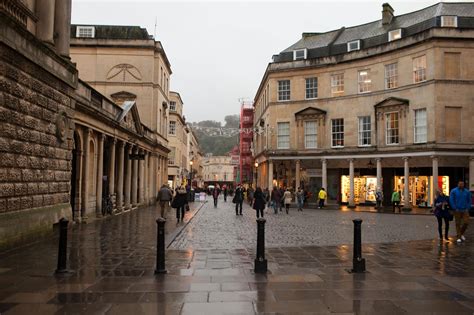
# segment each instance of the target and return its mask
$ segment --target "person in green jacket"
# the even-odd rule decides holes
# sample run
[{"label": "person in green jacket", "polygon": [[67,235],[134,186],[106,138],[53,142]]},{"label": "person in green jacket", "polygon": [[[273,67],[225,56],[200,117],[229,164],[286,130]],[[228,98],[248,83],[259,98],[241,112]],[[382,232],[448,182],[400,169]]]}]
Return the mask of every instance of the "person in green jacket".
[{"label": "person in green jacket", "polygon": [[400,197],[401,195],[399,191],[396,190],[392,193],[391,200],[393,207],[393,212],[396,213],[396,208],[398,208],[400,214],[401,212],[400,201]]}]

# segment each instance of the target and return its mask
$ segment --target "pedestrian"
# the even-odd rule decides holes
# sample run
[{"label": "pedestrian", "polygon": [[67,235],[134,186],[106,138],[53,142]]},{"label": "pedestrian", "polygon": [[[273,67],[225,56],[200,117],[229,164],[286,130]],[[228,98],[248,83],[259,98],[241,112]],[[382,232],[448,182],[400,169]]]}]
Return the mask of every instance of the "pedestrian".
[{"label": "pedestrian", "polygon": [[379,188],[376,192],[375,196],[376,198],[376,206],[379,210],[382,206],[383,196],[383,193]]},{"label": "pedestrian", "polygon": [[236,215],[242,215],[242,209],[244,198],[244,191],[242,186],[240,185],[242,184],[238,184],[237,188],[235,190],[233,200],[232,200],[235,205],[235,209]]},{"label": "pedestrian", "polygon": [[289,209],[292,199],[292,194],[288,187],[287,189],[283,195],[283,200],[285,205],[286,213],[289,214]]},{"label": "pedestrian", "polygon": [[304,192],[301,187],[299,187],[296,194],[296,198],[298,206],[298,211],[303,211],[304,199]]},{"label": "pedestrian", "polygon": [[165,213],[166,213],[167,207],[172,199],[172,192],[168,187],[166,184],[163,184],[157,195],[157,200],[159,203],[161,215],[161,217],[165,219],[166,218]]},{"label": "pedestrian", "polygon": [[248,201],[249,205],[252,205],[253,203],[254,195],[254,191],[252,187],[250,187],[247,189],[247,193]]},{"label": "pedestrian", "polygon": [[226,185],[224,185],[223,188],[224,202],[228,201],[227,200],[228,190]]},{"label": "pedestrian", "polygon": [[213,191],[212,193],[214,202],[214,206],[216,209],[218,202],[218,198],[220,193],[220,189],[219,186],[216,186]]},{"label": "pedestrian", "polygon": [[278,214],[278,209],[280,208],[281,210],[281,203],[282,195],[277,187],[273,187],[270,198],[271,200],[274,211],[274,214]]},{"label": "pedestrian", "polygon": [[185,209],[188,202],[187,199],[187,193],[185,187],[182,185],[176,189],[174,199],[173,197],[172,207],[176,209],[176,213],[177,223],[182,222],[183,222],[184,219]]},{"label": "pedestrian", "polygon": [[396,208],[398,208],[399,212],[400,213],[401,213],[400,198],[400,192],[396,190],[394,190],[393,194],[392,192],[391,200],[393,208],[393,212],[396,213]]},{"label": "pedestrian", "polygon": [[327,197],[327,194],[324,188],[321,188],[321,189],[318,194],[319,202],[319,209],[322,209],[324,207],[325,201]]},{"label": "pedestrian", "polygon": [[[286,189],[282,188],[284,187],[282,185],[279,189],[281,197],[283,197],[284,193],[285,193]],[[280,212],[282,212],[282,208],[284,204],[284,202],[280,202],[279,204],[280,210]]]},{"label": "pedestrian", "polygon": [[267,207],[269,206],[270,198],[270,193],[268,188],[265,188],[263,191],[263,193],[264,199],[267,205]]},{"label": "pedestrian", "polygon": [[253,205],[253,209],[255,209],[257,218],[262,217],[264,216],[263,211],[265,208],[266,201],[261,188],[259,187],[257,187],[255,192],[254,194]]},{"label": "pedestrian", "polygon": [[436,188],[434,203],[433,201],[433,213],[437,219],[438,223],[439,238],[441,242],[443,240],[442,225],[444,219],[445,225],[445,234],[444,238],[447,242],[449,239],[449,223],[451,215],[448,210],[449,198],[443,194],[443,192]]},{"label": "pedestrian", "polygon": [[457,243],[462,243],[460,242],[466,241],[464,234],[467,229],[469,222],[469,211],[471,207],[471,194],[465,187],[464,181],[460,180],[457,187],[451,190],[449,198],[449,203],[451,208],[454,212],[454,216],[455,220],[457,236]]}]

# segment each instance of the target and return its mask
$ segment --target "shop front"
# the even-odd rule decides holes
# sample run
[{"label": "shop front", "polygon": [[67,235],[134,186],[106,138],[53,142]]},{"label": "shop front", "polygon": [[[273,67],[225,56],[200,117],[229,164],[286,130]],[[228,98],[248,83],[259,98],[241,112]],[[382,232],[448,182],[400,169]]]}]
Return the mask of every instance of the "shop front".
[{"label": "shop front", "polygon": [[[365,176],[354,176],[354,198],[355,204],[360,205],[373,205],[376,203],[376,199],[375,195],[377,187],[377,178],[374,176],[367,175]],[[347,175],[341,175],[341,203],[348,203],[350,195],[350,177]]]},{"label": "shop front", "polygon": [[[433,183],[433,176],[413,176],[409,176],[409,196],[408,201],[411,206],[424,207],[432,207],[432,203],[434,198],[435,192],[437,186],[444,194],[448,196],[450,191],[449,176],[438,176],[437,183]],[[395,185],[394,190],[397,190],[401,192],[401,203],[405,205],[404,186],[405,188],[404,177],[402,176],[394,176],[394,183]]]}]

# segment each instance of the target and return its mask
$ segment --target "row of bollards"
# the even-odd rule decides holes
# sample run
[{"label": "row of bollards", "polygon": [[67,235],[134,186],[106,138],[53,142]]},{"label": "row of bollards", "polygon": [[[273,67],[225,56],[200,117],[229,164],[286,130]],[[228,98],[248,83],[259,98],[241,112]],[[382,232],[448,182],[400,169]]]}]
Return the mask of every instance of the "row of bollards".
[{"label": "row of bollards", "polygon": [[[267,273],[268,264],[265,258],[265,225],[266,221],[263,217],[256,220],[257,224],[257,251],[254,263],[254,273]],[[64,274],[69,273],[67,266],[67,249],[68,219],[62,218],[59,222],[59,237],[58,260],[56,274]],[[353,267],[349,272],[356,273],[361,273],[366,271],[365,264],[365,260],[362,256],[361,219],[353,219],[354,227]],[[162,218],[158,218],[156,221],[157,225],[157,244],[156,263],[155,274],[162,274],[167,273],[165,265],[165,227],[166,219]]]}]

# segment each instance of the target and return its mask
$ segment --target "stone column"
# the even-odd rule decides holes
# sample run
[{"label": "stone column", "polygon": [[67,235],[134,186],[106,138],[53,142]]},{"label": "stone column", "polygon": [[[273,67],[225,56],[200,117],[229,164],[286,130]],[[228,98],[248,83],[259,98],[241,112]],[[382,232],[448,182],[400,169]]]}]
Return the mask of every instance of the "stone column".
[{"label": "stone column", "polygon": [[117,139],[113,138],[110,147],[110,154],[108,178],[108,192],[110,196],[114,195],[115,191],[115,159],[116,143]]},{"label": "stone column", "polygon": [[125,173],[124,194],[124,206],[125,210],[129,210],[131,207],[131,193],[132,171],[132,162],[130,159],[130,155],[132,152],[132,145],[129,145],[126,150],[125,159],[126,168],[125,169]]},{"label": "stone column", "polygon": [[124,178],[124,174],[125,170],[124,168],[125,164],[124,161],[125,151],[125,147],[126,143],[122,141],[121,141],[119,145],[118,158],[118,166],[117,171],[118,177],[117,182],[116,197],[117,211],[122,213],[123,209],[123,200]]},{"label": "stone column", "polygon": [[[144,166],[145,160],[139,160],[138,163],[139,163],[138,168],[139,183],[138,194],[138,200],[139,204],[143,205],[144,203],[144,191],[145,193],[144,184],[145,183],[144,176],[145,178],[144,170]],[[141,150],[140,149],[139,154],[143,155],[145,154],[143,150]]]},{"label": "stone column", "polygon": [[83,135],[83,146],[84,144],[83,151],[83,159],[82,166],[83,164],[82,185],[82,206],[81,217],[85,217],[88,211],[89,181],[93,179],[88,178],[89,172],[89,166],[90,144],[90,136],[92,132],[89,128],[85,128]]},{"label": "stone column", "polygon": [[378,190],[382,191],[382,169],[381,158],[376,158],[376,175],[377,185],[376,189],[378,192]]},{"label": "stone column", "polygon": [[57,51],[61,56],[69,58],[70,37],[71,9],[71,4],[72,0],[57,0],[55,4],[54,32],[56,37],[55,44]]},{"label": "stone column", "polygon": [[[37,0],[36,5],[36,13],[38,17],[38,21],[36,25],[36,36],[41,40],[52,45],[54,44],[54,33],[55,11],[55,0]],[[63,1],[59,0],[57,1]]]},{"label": "stone column", "polygon": [[355,208],[355,203],[354,184],[354,161],[355,160],[351,159],[349,161],[349,170],[350,184],[350,188],[349,205],[347,205],[351,208]]},{"label": "stone column", "polygon": [[327,185],[327,160],[325,159],[323,159],[321,160],[322,164],[322,189],[323,187],[326,191],[328,190]]},{"label": "stone column", "polygon": [[102,134],[98,136],[98,146],[97,175],[96,198],[96,213],[97,217],[101,217],[102,215],[102,207],[103,175],[103,164],[104,148],[104,144],[105,136],[106,135]]},{"label": "stone column", "polygon": [[411,210],[411,206],[409,198],[409,159],[408,157],[404,157],[404,202],[403,209],[406,210]]},{"label": "stone column", "polygon": [[267,161],[268,165],[268,189],[271,191],[273,188],[273,161],[269,160]]},{"label": "stone column", "polygon": [[[132,163],[132,177],[131,192],[131,196],[132,206],[136,208],[138,201],[137,197],[138,187],[138,160],[133,160]],[[136,146],[133,150],[133,154],[138,154],[138,149]]]},{"label": "stone column", "polygon": [[474,156],[470,156],[469,159],[469,181],[468,186],[469,190],[473,191],[474,189]]},{"label": "stone column", "polygon": [[295,173],[295,192],[300,186],[300,181],[301,183],[300,176],[300,160],[296,160]]},{"label": "stone column", "polygon": [[439,189],[438,182],[438,157],[436,156],[432,156],[431,159],[433,171],[432,170],[433,182],[433,197],[436,190],[437,189]]}]

